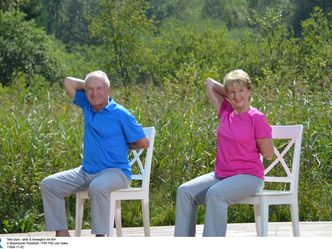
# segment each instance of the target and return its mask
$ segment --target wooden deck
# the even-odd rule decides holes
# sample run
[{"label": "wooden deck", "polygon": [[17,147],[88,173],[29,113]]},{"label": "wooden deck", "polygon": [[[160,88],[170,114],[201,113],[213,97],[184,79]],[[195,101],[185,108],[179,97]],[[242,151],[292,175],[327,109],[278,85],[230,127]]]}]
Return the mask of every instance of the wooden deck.
[{"label": "wooden deck", "polygon": [[[300,222],[300,237],[328,237],[332,238],[332,221],[328,221],[326,222]],[[253,223],[234,223],[228,224],[227,233],[227,237],[256,237],[255,224]],[[290,222],[270,222],[268,229],[269,229],[268,233],[269,237],[292,237],[292,226]],[[174,230],[174,226],[152,226],[151,229],[151,237],[173,237]],[[0,234],[0,237],[54,237],[54,232],[32,232],[30,233]],[[123,237],[144,237],[143,227],[131,227],[129,228],[123,228]],[[202,236],[203,225],[197,225],[196,232],[197,230],[197,238]],[[92,237],[91,230],[82,230],[82,237]],[[74,231],[71,230],[70,232],[73,237]]]}]

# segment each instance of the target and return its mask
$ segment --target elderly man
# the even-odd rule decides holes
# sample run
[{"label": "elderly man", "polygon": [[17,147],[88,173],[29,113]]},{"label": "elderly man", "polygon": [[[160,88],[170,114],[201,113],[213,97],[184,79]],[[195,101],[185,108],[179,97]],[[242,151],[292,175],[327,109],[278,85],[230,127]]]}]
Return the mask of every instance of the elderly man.
[{"label": "elderly man", "polygon": [[110,89],[110,83],[106,74],[101,71],[95,71],[88,74],[84,80],[71,77],[66,77],[64,81],[65,88],[70,97],[74,99],[73,103],[82,109],[84,114],[84,144],[82,165],[76,168],[55,174],[47,177],[42,181],[41,188],[46,224],[46,230],[51,231],[56,231],[56,236],[69,236],[65,210],[65,202],[64,197],[77,192],[87,189],[91,200],[92,234],[96,234],[96,236],[103,236],[107,233],[109,225],[109,198],[110,192],[123,188],[128,188],[132,174],[128,159],[128,150],[133,149],[148,148],[149,142],[145,135],[141,125],[137,122],[135,118],[129,111],[109,97]]}]

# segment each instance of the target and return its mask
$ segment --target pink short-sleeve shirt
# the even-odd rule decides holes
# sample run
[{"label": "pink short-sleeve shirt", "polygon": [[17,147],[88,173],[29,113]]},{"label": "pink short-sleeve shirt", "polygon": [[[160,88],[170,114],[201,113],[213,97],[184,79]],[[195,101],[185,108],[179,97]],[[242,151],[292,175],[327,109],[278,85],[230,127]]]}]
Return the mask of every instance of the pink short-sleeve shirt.
[{"label": "pink short-sleeve shirt", "polygon": [[249,174],[264,179],[264,167],[261,160],[256,139],[263,138],[272,138],[272,130],[264,114],[259,111],[255,108],[250,107],[250,111],[239,114],[235,114],[230,103],[225,99],[220,108],[219,114],[220,124],[217,130],[217,153],[215,171],[217,176],[221,178],[227,177],[239,174]]}]

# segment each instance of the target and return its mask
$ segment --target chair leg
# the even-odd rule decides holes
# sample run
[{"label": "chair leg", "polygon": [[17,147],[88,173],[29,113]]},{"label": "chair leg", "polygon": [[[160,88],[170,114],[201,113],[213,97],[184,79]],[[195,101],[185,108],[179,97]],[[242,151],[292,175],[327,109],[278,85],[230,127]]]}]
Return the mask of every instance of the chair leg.
[{"label": "chair leg", "polygon": [[296,201],[294,201],[293,204],[290,205],[291,211],[292,226],[293,230],[293,236],[300,236],[299,231],[299,217],[298,206],[298,202]]},{"label": "chair leg", "polygon": [[116,200],[113,199],[115,198],[110,197],[110,209],[109,226],[108,237],[112,237],[113,235],[114,223],[115,219],[116,205]]},{"label": "chair leg", "polygon": [[117,200],[116,203],[115,216],[116,232],[118,237],[122,237],[122,228],[121,211],[121,200]]},{"label": "chair leg", "polygon": [[269,209],[269,205],[266,204],[264,200],[260,201],[260,212],[261,216],[260,223],[260,236],[265,237],[269,236],[268,235],[268,225]]},{"label": "chair leg", "polygon": [[142,207],[143,217],[144,233],[146,237],[150,237],[150,224],[149,207],[149,200],[145,200],[147,199],[143,200],[142,201]]},{"label": "chair leg", "polygon": [[75,222],[75,235],[76,237],[80,237],[81,236],[82,222],[83,218],[84,204],[84,199],[79,197],[80,196],[76,195],[76,205]]},{"label": "chair leg", "polygon": [[254,205],[254,212],[255,218],[256,230],[256,234],[258,238],[261,234],[261,229],[260,225],[261,219],[260,206],[258,205]]}]

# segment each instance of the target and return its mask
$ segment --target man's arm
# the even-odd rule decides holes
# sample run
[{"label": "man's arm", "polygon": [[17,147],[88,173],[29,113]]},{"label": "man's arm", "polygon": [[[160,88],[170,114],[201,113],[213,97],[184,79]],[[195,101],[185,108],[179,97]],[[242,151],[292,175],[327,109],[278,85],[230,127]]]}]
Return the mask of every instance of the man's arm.
[{"label": "man's arm", "polygon": [[64,86],[69,96],[73,99],[74,99],[76,94],[76,90],[84,90],[85,88],[85,84],[84,80],[72,77],[66,77],[64,80]]},{"label": "man's arm", "polygon": [[210,78],[209,77],[206,81],[206,86],[209,99],[213,106],[217,111],[218,112],[224,100],[227,96],[227,94],[223,85],[216,81]]},{"label": "man's arm", "polygon": [[149,146],[149,141],[147,137],[143,138],[137,141],[130,144],[129,147],[131,149],[147,149]]}]

